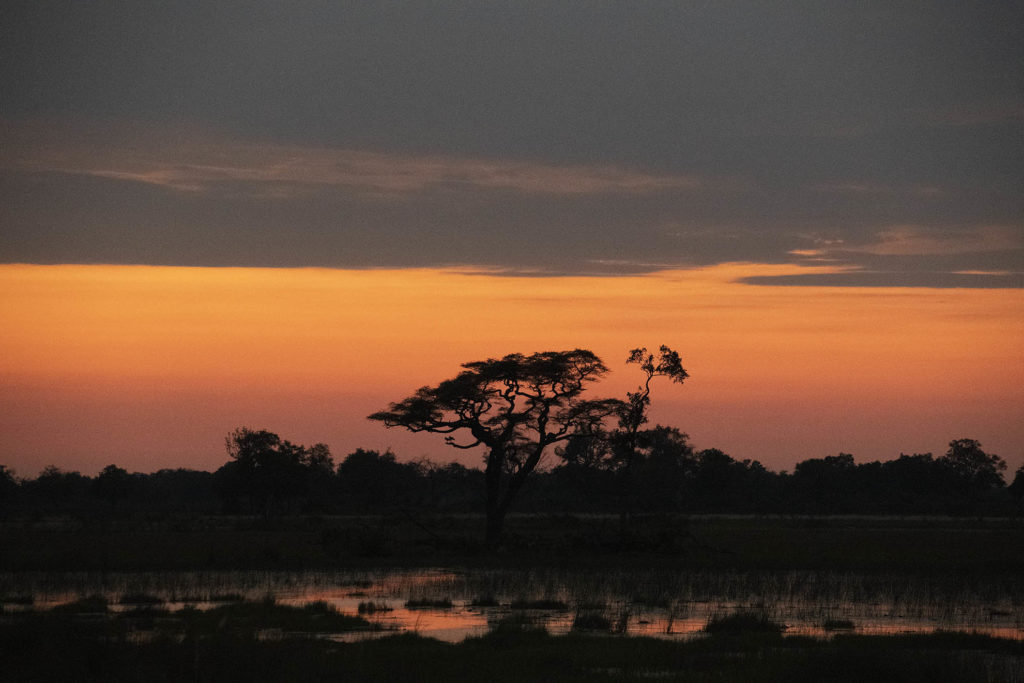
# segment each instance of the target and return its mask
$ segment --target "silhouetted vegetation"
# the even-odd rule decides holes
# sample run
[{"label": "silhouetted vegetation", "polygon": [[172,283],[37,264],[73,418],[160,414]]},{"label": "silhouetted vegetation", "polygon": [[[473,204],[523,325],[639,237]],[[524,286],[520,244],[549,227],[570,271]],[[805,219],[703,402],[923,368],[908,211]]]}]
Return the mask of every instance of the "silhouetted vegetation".
[{"label": "silhouetted vegetation", "polygon": [[[629,515],[717,513],[1019,515],[1024,505],[1024,466],[1009,487],[1002,477],[1007,463],[972,439],[953,439],[945,455],[903,454],[891,461],[859,463],[848,453],[802,460],[791,473],[770,471],[756,460],[736,460],[718,448],[693,449],[685,433],[669,425],[646,428],[652,381],[660,376],[681,384],[688,377],[678,353],[663,345],[656,354],[634,348],[626,361],[642,370],[642,383],[624,399],[583,399],[587,387],[607,371],[601,359],[587,350],[520,354],[468,363],[456,377],[427,388],[369,417],[391,427],[440,434],[456,449],[484,448],[482,470],[455,463],[403,462],[393,453],[356,449],[336,466],[327,444],[296,445],[269,431],[239,428],[226,437],[227,462],[214,473],[183,469],[133,474],[111,463],[94,478],[48,466],[35,478],[20,478],[0,464],[0,515],[28,520],[54,516],[94,521],[191,519],[219,515],[255,515],[267,522],[290,515],[400,515],[414,522],[425,513],[484,513],[487,546],[496,547],[509,511],[556,514],[607,513]],[[371,524],[345,537],[326,529],[322,540],[327,548],[356,540],[366,556],[387,556],[392,550],[385,532]],[[623,526],[623,536],[639,533]]]},{"label": "silhouetted vegetation", "polygon": [[460,374],[434,387],[423,387],[412,396],[368,417],[391,427],[402,427],[413,432],[426,432],[446,435],[445,442],[459,450],[484,446],[486,541],[492,547],[499,544],[505,517],[547,449],[576,435],[600,430],[603,420],[625,411],[622,402],[614,399],[584,400],[580,397],[589,385],[608,371],[602,360],[588,350],[576,349],[571,351],[535,353],[529,356],[510,354],[502,358],[465,363]]},{"label": "silhouetted vegetation", "polygon": [[[1003,479],[1004,461],[971,439],[954,439],[945,455],[903,454],[890,461],[859,463],[849,453],[799,461],[792,473],[771,471],[755,460],[736,460],[718,449],[694,450],[685,433],[671,427],[657,426],[636,432],[627,470],[623,460],[610,456],[611,446],[592,433],[575,435],[557,450],[554,467],[533,473],[517,500],[517,511],[536,513],[621,513],[623,496],[629,496],[628,509],[639,514],[674,513],[877,514],[1018,515],[1024,512],[1024,467],[1018,469],[1009,487]],[[48,466],[35,478],[18,478],[7,468],[0,470],[0,512],[8,518],[37,519],[53,515],[86,520],[158,520],[204,516],[248,514],[266,518],[290,514],[372,514],[416,516],[437,513],[482,513],[485,509],[485,472],[456,463],[402,462],[392,453],[358,449],[332,468],[329,450],[322,444],[309,449],[286,442],[270,432],[242,430],[244,450],[215,473],[184,469],[132,474],[112,464],[94,478]]]},{"label": "silhouetted vegetation", "polygon": [[[354,616],[329,625],[323,619],[339,619],[324,608],[285,608],[257,604],[210,611],[185,610],[144,619],[136,615],[111,615],[103,619],[85,619],[75,614],[39,613],[13,615],[0,622],[0,649],[5,681],[75,680],[80,681],[295,681],[326,680],[365,681],[575,681],[741,681],[753,683],[886,680],[962,683],[1018,680],[1024,649],[1020,642],[962,633],[891,636],[837,635],[829,640],[777,636],[771,633],[716,633],[701,639],[685,641],[581,635],[552,636],[539,628],[507,622],[497,625],[489,634],[454,645],[406,633],[363,642],[343,643],[310,637],[311,632],[367,628]],[[263,610],[279,628],[274,638],[253,626],[249,618]],[[144,639],[128,625],[146,626]],[[606,626],[594,619],[583,625]]]},{"label": "silhouetted vegetation", "polygon": [[215,473],[214,484],[219,495],[227,501],[232,510],[244,510],[261,514],[265,517],[298,510],[304,502],[307,507],[316,504],[318,496],[330,495],[330,482],[334,473],[333,461],[327,445],[317,444],[309,448],[293,444],[266,430],[255,431],[241,427],[226,438],[226,448],[231,460]]},{"label": "silhouetted vegetation", "polygon": [[767,614],[752,612],[737,612],[732,614],[717,617],[710,620],[706,625],[704,630],[709,633],[720,636],[749,636],[753,634],[760,634],[766,636],[780,636],[785,629],[784,625],[774,622]]}]

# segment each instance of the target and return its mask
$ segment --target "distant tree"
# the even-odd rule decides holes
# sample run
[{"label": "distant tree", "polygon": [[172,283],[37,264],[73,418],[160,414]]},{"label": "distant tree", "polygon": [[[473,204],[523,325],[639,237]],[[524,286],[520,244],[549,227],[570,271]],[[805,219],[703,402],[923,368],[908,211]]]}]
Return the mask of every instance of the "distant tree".
[{"label": "distant tree", "polygon": [[[448,445],[461,449],[485,446],[485,488],[486,542],[490,548],[499,544],[506,515],[530,474],[535,470],[547,448],[566,441],[576,434],[595,430],[607,417],[623,413],[623,402],[615,399],[584,400],[580,397],[589,384],[603,376],[608,369],[599,358],[589,350],[576,349],[569,351],[541,352],[530,355],[510,354],[502,358],[465,363],[457,376],[432,387],[422,387],[414,395],[368,417],[389,427],[402,427],[411,431],[443,434]],[[466,439],[457,442],[455,434]]]},{"label": "distant tree", "polygon": [[105,500],[112,505],[116,505],[130,496],[133,489],[133,482],[132,477],[126,470],[112,464],[105,467],[93,481],[92,486],[96,496]]},{"label": "distant tree", "polygon": [[610,435],[601,429],[588,429],[579,431],[571,436],[563,445],[556,448],[556,454],[563,462],[561,466],[576,471],[592,471],[611,470],[615,468],[616,464],[613,454]]},{"label": "distant tree", "polygon": [[687,508],[705,512],[763,512],[771,504],[780,475],[770,473],[759,461],[746,459],[739,461],[717,448],[708,448],[694,454],[689,476]]},{"label": "distant tree", "polygon": [[692,455],[692,450],[685,442],[687,437],[676,429],[658,426],[652,430],[641,430],[648,421],[652,381],[657,377],[665,377],[680,384],[688,377],[678,353],[663,344],[657,356],[643,347],[632,349],[625,363],[638,365],[643,374],[643,381],[635,391],[627,392],[627,400],[621,403],[616,430],[606,431],[601,423],[574,435],[556,453],[563,462],[558,471],[559,478],[591,499],[604,499],[600,504],[605,510],[609,500],[616,500],[623,525],[627,523],[630,512],[640,507],[664,509],[676,506],[681,491],[682,469],[676,459]]},{"label": "distant tree", "polygon": [[484,473],[476,468],[469,468],[457,462],[439,464],[428,461],[422,461],[416,466],[424,486],[424,497],[432,510],[471,511],[480,509],[484,502]]},{"label": "distant tree", "polygon": [[950,442],[946,454],[939,459],[940,463],[951,471],[968,489],[985,490],[1001,488],[1006,485],[1001,473],[1007,468],[1006,464],[998,455],[985,453],[979,442],[973,439],[958,439]]},{"label": "distant tree", "polygon": [[679,354],[665,345],[661,345],[657,358],[644,347],[632,349],[626,363],[638,365],[643,373],[644,381],[634,392],[627,392],[627,399],[620,417],[620,433],[618,441],[623,445],[619,456],[627,461],[635,456],[637,448],[637,435],[641,427],[648,422],[648,410],[650,403],[651,383],[655,377],[668,377],[672,382],[682,384],[689,375],[682,366]]},{"label": "distant tree", "polygon": [[924,512],[936,513],[944,510],[949,493],[948,488],[948,472],[939,464],[931,453],[917,453],[910,455],[901,453],[898,459],[881,463],[881,485],[887,488],[886,510],[897,513]]},{"label": "distant tree", "polygon": [[637,508],[640,500],[650,498],[651,491],[640,482],[636,470],[641,459],[639,438],[641,427],[648,422],[648,410],[650,405],[651,383],[657,377],[666,377],[675,383],[683,383],[689,374],[682,366],[679,353],[662,344],[656,357],[644,347],[632,349],[626,363],[638,365],[643,374],[643,382],[635,391],[627,392],[627,398],[619,417],[619,429],[611,435],[612,453],[615,460],[620,484],[620,514],[623,525],[628,521],[630,513]]},{"label": "distant tree", "polygon": [[55,466],[51,465],[44,468],[36,479],[26,483],[26,491],[36,504],[51,512],[69,512],[82,507],[89,496],[91,485],[91,480],[76,471],[66,472]]},{"label": "distant tree", "polygon": [[13,471],[9,469],[4,465],[0,465],[0,514],[4,513],[10,509],[14,503],[14,499],[19,490],[19,486]]},{"label": "distant tree", "polygon": [[1019,501],[1024,499],[1024,464],[1016,470],[1014,479],[1008,489],[1012,496]]},{"label": "distant tree", "polygon": [[0,464],[0,492],[9,492],[12,488],[17,486],[17,482],[14,471],[8,468],[4,465]]},{"label": "distant tree", "polygon": [[716,509],[722,507],[721,502],[725,500],[724,492],[729,488],[733,480],[736,460],[720,449],[716,448],[702,449],[695,454],[691,477],[693,495],[704,509]]},{"label": "distant tree", "polygon": [[266,517],[282,512],[287,506],[308,493],[311,477],[323,472],[329,477],[334,469],[329,450],[325,444],[318,444],[308,449],[290,442],[269,431],[239,428],[225,438],[226,451],[231,460],[216,472],[216,485],[222,496],[228,498],[248,497],[253,506]]},{"label": "distant tree", "polygon": [[856,505],[857,497],[857,468],[852,455],[845,452],[834,456],[808,459],[797,464],[790,481],[793,491],[793,503],[807,512],[819,511],[832,513],[849,511],[851,505]]},{"label": "distant tree", "polygon": [[688,435],[675,428],[657,425],[653,428],[640,431],[635,435],[631,459],[628,463],[631,487],[631,507],[653,511],[677,511],[683,509],[688,482],[692,476],[696,465],[694,451],[688,440]]},{"label": "distant tree", "polygon": [[320,512],[328,510],[336,505],[337,491],[337,481],[333,457],[327,445],[322,443],[318,443],[305,449],[305,486],[306,506],[308,510]]},{"label": "distant tree", "polygon": [[162,469],[145,477],[146,504],[152,509],[165,512],[210,513],[216,510],[216,496],[214,490],[215,475],[210,472],[179,468],[177,469]]},{"label": "distant tree", "polygon": [[418,474],[416,465],[399,463],[393,453],[389,451],[383,453],[359,448],[344,459],[337,469],[337,474],[341,488],[343,505],[346,509],[361,512],[388,510],[410,502]]}]

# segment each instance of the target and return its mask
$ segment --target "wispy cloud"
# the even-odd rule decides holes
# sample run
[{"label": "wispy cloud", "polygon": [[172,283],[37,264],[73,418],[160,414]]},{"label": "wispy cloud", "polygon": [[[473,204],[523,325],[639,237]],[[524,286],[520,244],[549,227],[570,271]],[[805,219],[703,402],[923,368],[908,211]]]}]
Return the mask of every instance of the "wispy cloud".
[{"label": "wispy cloud", "polygon": [[926,230],[917,226],[894,226],[878,233],[876,241],[860,245],[844,244],[835,251],[871,254],[881,256],[918,256],[989,252],[1024,248],[1024,230],[1007,226],[986,226],[954,232],[942,232]]},{"label": "wispy cloud", "polygon": [[817,192],[859,195],[905,195],[923,197],[932,197],[941,195],[944,191],[940,188],[932,185],[915,184],[911,185],[895,185],[861,181],[862,182],[850,181],[846,182],[820,184],[814,187]]},{"label": "wispy cloud", "polygon": [[800,273],[796,274],[742,277],[735,281],[746,284],[772,286],[853,287],[904,287],[925,288],[1024,289],[1024,275],[1017,273],[962,272],[884,271],[850,269],[831,273]]},{"label": "wispy cloud", "polygon": [[975,254],[1024,249],[1024,227],[1002,225],[969,227],[953,230],[911,225],[897,225],[878,230],[871,238],[857,242],[834,238],[826,238],[805,234],[800,237],[809,242],[809,246],[791,249],[787,253],[802,260],[843,259],[849,260],[861,255],[888,257],[946,256],[956,254]]},{"label": "wispy cloud", "polygon": [[460,186],[538,194],[571,195],[604,194],[640,194],[699,188],[703,184],[697,177],[654,174],[635,169],[604,165],[557,165],[513,160],[401,155],[358,150],[222,143],[149,148],[143,151],[127,149],[51,149],[47,153],[23,160],[21,165],[40,170],[86,175],[155,185],[183,192],[207,192],[227,183],[248,185],[254,194],[301,194],[324,185],[377,194],[398,195],[436,188]]}]

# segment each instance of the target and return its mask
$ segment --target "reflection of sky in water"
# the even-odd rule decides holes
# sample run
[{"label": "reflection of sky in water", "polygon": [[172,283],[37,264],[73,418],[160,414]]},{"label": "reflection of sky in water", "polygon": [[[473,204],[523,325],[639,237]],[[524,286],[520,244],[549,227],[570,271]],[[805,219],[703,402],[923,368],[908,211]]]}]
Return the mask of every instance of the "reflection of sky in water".
[{"label": "reflection of sky in water", "polygon": [[[350,640],[408,631],[451,642],[485,634],[505,619],[511,619],[547,629],[552,635],[570,632],[576,615],[601,615],[615,629],[628,635],[676,638],[699,637],[710,618],[743,611],[763,614],[786,627],[786,634],[825,637],[829,621],[838,633],[846,621],[860,634],[928,633],[939,629],[969,631],[1024,640],[1024,586],[1012,581],[982,592],[977,585],[940,590],[934,585],[879,581],[859,575],[829,575],[806,572],[739,574],[726,578],[695,574],[670,576],[623,572],[621,577],[596,577],[574,572],[453,571],[429,569],[385,572],[205,572],[145,574],[38,574],[0,575],[0,596],[34,596],[33,606],[4,603],[4,610],[44,609],[89,595],[104,594],[115,611],[132,607],[120,604],[125,596],[145,594],[167,601],[161,606],[174,611],[189,603],[203,609],[223,603],[220,599],[235,594],[251,601],[273,596],[281,604],[299,605],[324,600],[344,613],[357,614],[360,603],[369,602],[389,609],[362,615],[388,630],[329,637]],[[561,600],[566,609],[511,609],[513,600]],[[452,600],[451,608],[406,608],[407,600]],[[470,604],[480,596],[494,597],[498,606],[484,607]],[[645,591],[660,598],[646,602],[635,597]]]}]

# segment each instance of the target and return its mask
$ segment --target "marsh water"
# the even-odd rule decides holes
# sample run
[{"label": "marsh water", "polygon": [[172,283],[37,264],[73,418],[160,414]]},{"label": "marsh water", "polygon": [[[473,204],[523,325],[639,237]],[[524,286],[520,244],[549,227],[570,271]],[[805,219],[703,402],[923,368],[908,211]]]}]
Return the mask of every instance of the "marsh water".
[{"label": "marsh water", "polygon": [[929,633],[938,630],[970,631],[1024,640],[1024,582],[1014,575],[979,580],[965,575],[897,575],[810,571],[770,572],[674,572],[666,570],[458,570],[438,568],[409,570],[302,572],[46,573],[0,574],[0,606],[4,612],[47,609],[88,596],[104,596],[114,610],[132,609],[140,603],[155,604],[172,612],[190,605],[203,610],[230,601],[258,601],[270,598],[281,604],[298,606],[322,600],[344,613],[360,614],[385,630],[323,635],[341,639],[366,638],[398,630],[453,642],[483,634],[508,619],[544,628],[554,634],[590,629],[610,633],[675,638],[699,638],[710,619],[739,612],[759,614],[785,626],[785,633],[821,637],[847,631],[866,634]]}]

